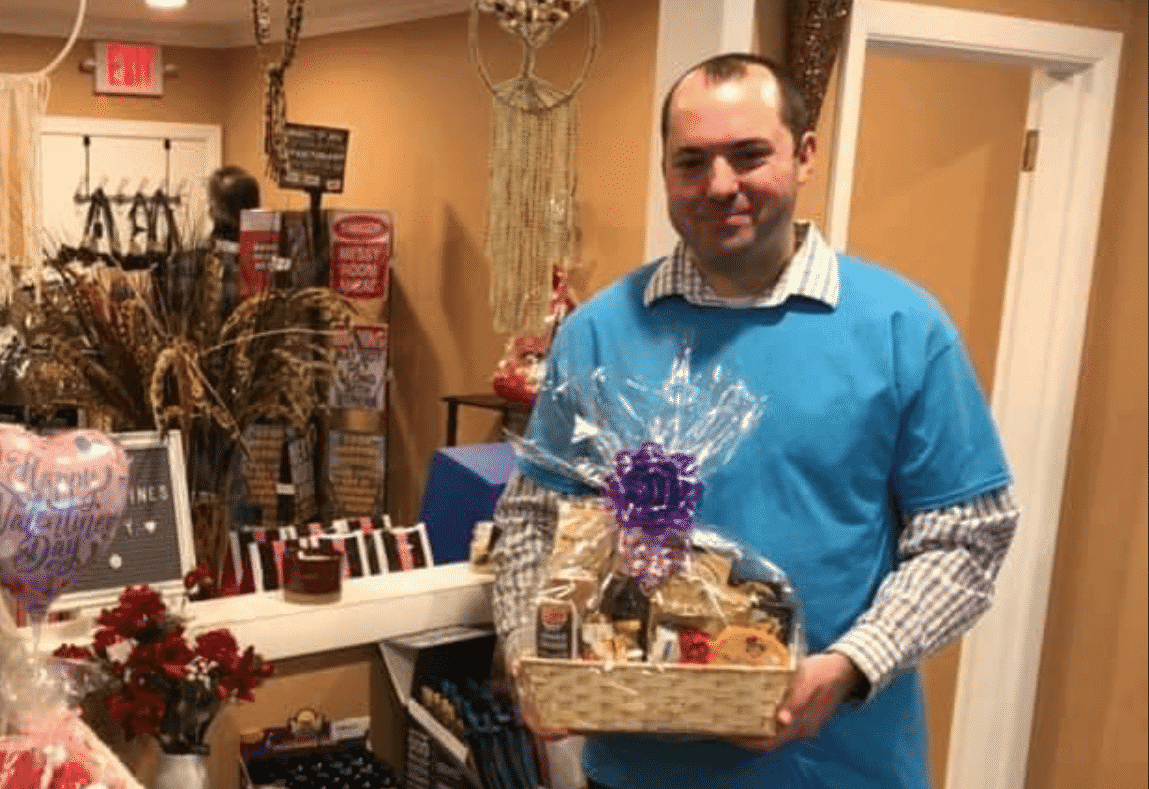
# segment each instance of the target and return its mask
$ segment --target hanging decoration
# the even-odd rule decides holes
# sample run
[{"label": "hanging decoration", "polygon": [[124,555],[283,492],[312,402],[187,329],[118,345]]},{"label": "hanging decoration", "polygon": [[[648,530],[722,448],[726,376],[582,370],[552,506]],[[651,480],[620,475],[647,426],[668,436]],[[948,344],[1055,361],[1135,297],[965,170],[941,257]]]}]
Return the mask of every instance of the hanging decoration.
[{"label": "hanging decoration", "polygon": [[287,166],[285,72],[294,59],[301,30],[304,13],[304,0],[288,0],[287,5],[284,41],[281,60],[273,62],[264,55],[264,48],[270,41],[271,27],[270,0],[252,0],[255,39],[265,77],[264,149],[266,161],[266,173],[278,183],[282,180]]},{"label": "hanging decoration", "polygon": [[26,271],[37,284],[43,260],[41,235],[42,225],[41,162],[39,143],[42,119],[46,111],[50,88],[48,76],[64,59],[76,41],[86,10],[86,0],[80,0],[76,18],[70,35],[62,49],[46,68],[36,72],[0,75],[0,306],[7,304],[12,297],[15,281],[14,270]]},{"label": "hanging decoration", "polygon": [[[577,96],[598,51],[599,20],[594,0],[473,0],[468,39],[477,72],[494,97],[490,169],[491,180],[486,235],[486,252],[492,264],[491,303],[495,329],[504,333],[543,331],[551,305],[552,268],[570,266],[577,256],[578,234],[577,144],[578,140]],[[582,70],[570,88],[563,91],[534,74],[537,52],[568,18],[586,5],[589,42]],[[519,38],[524,52],[519,76],[495,85],[479,52],[478,29],[479,12],[492,13],[504,30]]]},{"label": "hanging decoration", "polygon": [[798,84],[808,109],[810,129],[816,126],[835,59],[841,47],[853,0],[787,0],[787,65]]}]

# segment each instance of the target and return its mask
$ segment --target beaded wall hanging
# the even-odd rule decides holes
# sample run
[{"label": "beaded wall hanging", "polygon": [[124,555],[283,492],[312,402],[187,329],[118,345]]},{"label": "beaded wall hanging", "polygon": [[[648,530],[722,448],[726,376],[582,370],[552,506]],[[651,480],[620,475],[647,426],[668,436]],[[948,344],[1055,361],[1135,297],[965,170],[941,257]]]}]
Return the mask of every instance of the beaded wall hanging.
[{"label": "beaded wall hanging", "polygon": [[[490,297],[495,329],[502,332],[541,331],[550,308],[553,267],[571,265],[578,254],[578,203],[577,170],[578,119],[576,99],[598,50],[599,20],[594,0],[473,0],[468,34],[472,57],[480,77],[494,97],[490,162],[490,189],[485,248],[492,265]],[[585,5],[587,13],[589,42],[582,70],[570,87],[562,91],[534,73],[537,52],[569,17]],[[492,14],[504,30],[519,38],[524,52],[519,75],[495,85],[478,49],[479,12]]]}]

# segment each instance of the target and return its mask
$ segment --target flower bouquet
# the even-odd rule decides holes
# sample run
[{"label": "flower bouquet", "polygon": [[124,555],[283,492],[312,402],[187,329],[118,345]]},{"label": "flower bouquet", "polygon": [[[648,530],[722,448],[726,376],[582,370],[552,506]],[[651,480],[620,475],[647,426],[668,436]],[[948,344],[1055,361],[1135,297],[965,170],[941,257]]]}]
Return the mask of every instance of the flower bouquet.
[{"label": "flower bouquet", "polygon": [[107,681],[107,690],[102,700],[104,709],[129,740],[140,735],[153,735],[165,753],[206,753],[206,731],[225,702],[236,700],[253,701],[255,688],[274,671],[271,663],[263,660],[251,646],[242,651],[232,633],[226,629],[211,630],[190,639],[180,618],[171,612],[157,591],[147,586],[127,586],[115,607],[101,612],[91,647],[64,645],[54,653],[56,657],[98,663]]},{"label": "flower bouquet", "polygon": [[548,440],[562,434],[558,451],[512,437],[521,458],[546,474],[557,474],[601,492],[601,498],[560,505],[552,553],[536,597],[532,653],[520,660],[520,696],[545,726],[583,732],[630,731],[764,737],[773,733],[775,712],[805,649],[800,605],[784,572],[754,550],[723,535],[720,528],[695,524],[708,473],[730,460],[741,439],[758,426],[763,404],[725,369],[694,377],[685,354],[660,387],[627,380],[621,387],[608,386],[607,372],[599,368],[587,380],[567,380],[539,394],[563,402],[550,412],[569,416],[569,424],[549,427]]}]

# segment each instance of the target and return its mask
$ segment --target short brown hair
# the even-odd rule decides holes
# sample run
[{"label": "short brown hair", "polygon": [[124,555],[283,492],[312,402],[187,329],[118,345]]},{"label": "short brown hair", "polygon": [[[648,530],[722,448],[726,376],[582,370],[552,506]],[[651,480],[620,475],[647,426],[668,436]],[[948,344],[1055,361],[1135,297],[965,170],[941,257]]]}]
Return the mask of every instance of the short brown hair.
[{"label": "short brown hair", "polygon": [[750,53],[735,52],[717,55],[698,63],[678,77],[667,92],[662,104],[660,130],[664,147],[668,138],[671,100],[675,92],[684,79],[694,73],[701,71],[709,82],[720,83],[741,79],[746,76],[749,66],[757,65],[765,68],[771,73],[779,85],[781,95],[780,118],[790,131],[796,148],[805,132],[809,130],[810,120],[806,103],[795,81],[783,67],[771,59]]}]

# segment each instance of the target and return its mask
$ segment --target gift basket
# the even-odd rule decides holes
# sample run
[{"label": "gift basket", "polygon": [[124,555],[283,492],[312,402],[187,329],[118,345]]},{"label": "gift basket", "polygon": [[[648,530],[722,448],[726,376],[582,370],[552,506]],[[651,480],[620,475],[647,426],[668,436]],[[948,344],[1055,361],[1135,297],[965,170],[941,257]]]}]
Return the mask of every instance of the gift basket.
[{"label": "gift basket", "polygon": [[729,371],[719,368],[704,376],[694,376],[684,351],[666,381],[651,385],[630,379],[612,386],[606,369],[542,389],[539,398],[553,398],[560,425],[546,425],[547,444],[511,437],[521,458],[544,472],[577,482],[601,494],[561,505],[551,556],[537,592],[527,654],[519,660],[519,693],[543,726],[579,732],[642,732],[762,737],[774,734],[776,710],[805,651],[801,606],[785,573],[755,550],[723,534],[721,524],[703,525],[693,522],[703,498],[706,476],[731,458],[741,438],[758,427],[763,406]]}]

